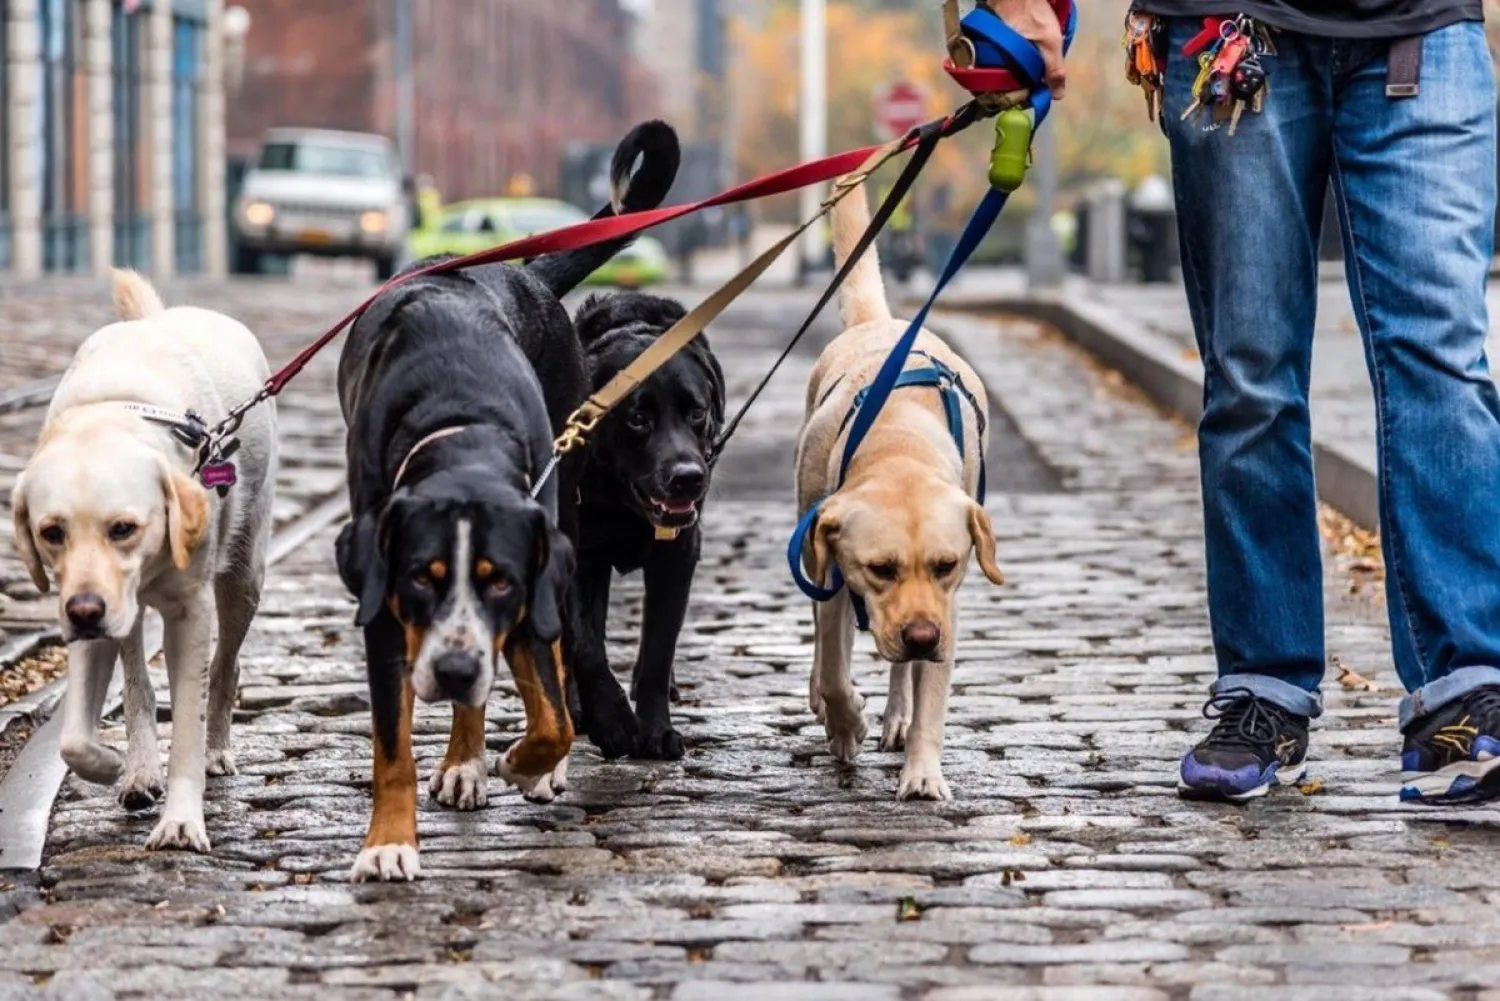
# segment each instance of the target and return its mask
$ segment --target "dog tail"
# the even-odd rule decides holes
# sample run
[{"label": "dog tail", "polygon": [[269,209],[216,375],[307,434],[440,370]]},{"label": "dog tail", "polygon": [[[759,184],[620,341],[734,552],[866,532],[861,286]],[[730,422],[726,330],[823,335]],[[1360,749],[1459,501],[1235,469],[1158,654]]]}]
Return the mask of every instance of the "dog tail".
[{"label": "dog tail", "polygon": [[164,311],[164,304],[156,291],[147,280],[134,270],[126,269],[114,269],[112,273],[112,297],[117,314],[123,321],[139,320]]},{"label": "dog tail", "polygon": [[[680,163],[681,153],[676,131],[662,121],[652,120],[636,126],[616,147],[611,166],[611,203],[594,215],[595,219],[655,208],[662,203],[673,183]],[[577,286],[632,241],[627,238],[540,257],[527,264],[528,270],[559,298]],[[633,171],[638,159],[641,167]]]},{"label": "dog tail", "polygon": [[[840,287],[840,311],[846,327],[854,327],[873,321],[890,319],[892,315],[887,298],[876,247],[872,242]],[[840,200],[832,211],[832,234],[836,265],[841,266],[848,259],[871,220],[865,185],[860,185]]]}]

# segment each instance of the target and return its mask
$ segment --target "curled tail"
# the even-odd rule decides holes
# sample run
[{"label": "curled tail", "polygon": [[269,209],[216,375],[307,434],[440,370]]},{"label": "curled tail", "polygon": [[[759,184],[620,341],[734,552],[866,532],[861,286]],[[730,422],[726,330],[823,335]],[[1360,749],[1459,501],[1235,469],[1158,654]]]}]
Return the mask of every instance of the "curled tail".
[{"label": "curled tail", "polygon": [[128,269],[116,269],[111,272],[113,302],[119,319],[128,321],[138,320],[164,311],[165,307],[155,289],[136,271]]},{"label": "curled tail", "polygon": [[[885,290],[876,247],[872,242],[840,287],[840,312],[846,327],[853,327],[877,320],[892,318]],[[848,259],[871,220],[865,187],[863,183],[846,194],[833,209],[831,225],[836,265],[840,267]]]},{"label": "curled tail", "polygon": [[[663,121],[653,120],[637,125],[616,148],[611,165],[611,204],[595,214],[595,219],[651,209],[661,205],[674,181],[682,157],[676,132]],[[570,291],[631,242],[629,238],[539,257],[527,265],[528,270],[559,297]],[[634,170],[638,159],[641,167]]]}]

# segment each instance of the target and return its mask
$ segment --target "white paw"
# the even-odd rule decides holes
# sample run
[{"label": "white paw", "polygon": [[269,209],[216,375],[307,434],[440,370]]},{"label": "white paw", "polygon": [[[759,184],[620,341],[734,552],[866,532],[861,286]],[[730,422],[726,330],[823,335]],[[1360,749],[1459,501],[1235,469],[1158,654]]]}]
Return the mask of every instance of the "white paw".
[{"label": "white paw", "polygon": [[227,748],[222,749],[209,749],[206,754],[205,763],[206,776],[231,776],[237,774],[237,766],[232,751]]},{"label": "white paw", "polygon": [[153,806],[164,797],[164,782],[159,763],[153,762],[146,765],[130,765],[126,772],[117,794],[118,803],[127,811],[141,811]]},{"label": "white paw", "polygon": [[433,774],[429,786],[431,796],[440,804],[463,811],[471,811],[484,807],[487,803],[487,770],[483,756],[467,760],[446,769],[440,766]]},{"label": "white paw", "polygon": [[836,759],[845,763],[852,763],[857,757],[868,732],[868,726],[862,711],[863,699],[857,695],[854,699],[842,702],[826,702],[825,730],[827,734],[829,753]]},{"label": "white paw", "polygon": [[563,789],[554,787],[553,777],[557,774],[557,769],[562,769],[563,780],[566,781],[566,756],[554,771],[538,775],[527,775],[516,771],[513,762],[513,754],[516,745],[513,744],[500,759],[496,769],[497,775],[510,785],[516,786],[527,800],[536,803],[551,803]]},{"label": "white paw", "polygon": [[908,761],[901,773],[897,796],[898,800],[917,799],[947,801],[953,798],[951,790],[941,772],[940,764]]},{"label": "white paw", "polygon": [[360,853],[350,873],[350,882],[383,881],[412,881],[421,874],[418,849],[415,845],[395,843],[364,848]]},{"label": "white paw", "polygon": [[810,711],[820,723],[825,722],[825,702],[819,690],[815,687],[810,690],[808,703]]},{"label": "white paw", "polygon": [[903,716],[895,716],[887,715],[883,721],[882,733],[879,746],[882,751],[900,751],[905,748],[909,723],[909,719]]},{"label": "white paw", "polygon": [[174,811],[169,807],[146,842],[147,851],[177,848],[207,854],[211,849],[201,810],[191,813],[184,811]]},{"label": "white paw", "polygon": [[564,757],[553,771],[551,778],[551,787],[554,795],[560,795],[567,790],[568,782],[568,771],[569,757]]},{"label": "white paw", "polygon": [[114,749],[93,741],[70,742],[65,739],[61,748],[61,756],[71,771],[81,779],[98,785],[112,785],[117,781],[124,769],[124,758]]}]

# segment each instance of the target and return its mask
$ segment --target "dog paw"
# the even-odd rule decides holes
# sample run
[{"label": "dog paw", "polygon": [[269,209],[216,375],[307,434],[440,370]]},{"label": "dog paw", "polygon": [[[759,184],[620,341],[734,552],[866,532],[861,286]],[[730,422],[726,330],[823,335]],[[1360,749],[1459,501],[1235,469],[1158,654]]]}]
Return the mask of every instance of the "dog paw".
[{"label": "dog paw", "polygon": [[183,849],[205,854],[210,852],[211,847],[201,812],[176,814],[169,810],[158,823],[146,843],[146,850]]},{"label": "dog paw", "polygon": [[359,854],[350,872],[350,881],[356,883],[371,881],[412,881],[421,874],[418,849],[414,844],[384,844],[365,848]]},{"label": "dog paw", "polygon": [[808,707],[810,711],[819,723],[826,723],[826,704],[821,692],[814,688],[809,691]]},{"label": "dog paw", "polygon": [[681,736],[671,725],[668,718],[657,720],[648,720],[643,722],[635,757],[646,760],[662,760],[673,761],[681,759],[684,755],[684,745]]},{"label": "dog paw", "polygon": [[487,770],[485,760],[482,756],[451,765],[442,765],[434,772],[429,785],[430,795],[441,805],[464,811],[471,811],[484,807],[487,803]]},{"label": "dog paw", "polygon": [[232,776],[237,774],[237,767],[235,759],[231,750],[227,748],[220,749],[209,749],[206,754],[205,761],[205,771],[207,776]]},{"label": "dog paw", "polygon": [[[499,760],[496,769],[497,775],[508,784],[516,786],[526,800],[538,804],[551,803],[566,787],[566,756],[552,772],[536,775],[524,774],[516,770],[513,757],[516,744],[511,746]],[[557,772],[562,769],[564,784],[562,788],[556,787],[552,781]]]},{"label": "dog paw", "polygon": [[637,748],[640,730],[638,721],[624,692],[616,688],[607,694],[597,694],[591,699],[584,699],[585,710],[581,715],[581,730],[607,760],[631,755]]},{"label": "dog paw", "polygon": [[568,786],[568,770],[569,758],[564,757],[555,768],[551,777],[551,788],[554,795],[560,795],[565,792]]},{"label": "dog paw", "polygon": [[909,721],[906,717],[893,717],[887,716],[883,721],[882,733],[879,746],[881,750],[888,752],[905,750]]},{"label": "dog paw", "polygon": [[91,783],[102,785],[113,785],[124,771],[125,761],[121,754],[112,748],[92,741],[74,743],[65,740],[61,748],[61,756],[71,771],[80,778]]},{"label": "dog paw", "polygon": [[862,711],[862,699],[855,699],[844,704],[826,703],[825,729],[828,739],[828,751],[836,760],[851,764],[857,757],[868,732],[868,726]]},{"label": "dog paw", "polygon": [[951,790],[943,776],[939,765],[908,762],[901,773],[897,796],[898,800],[916,799],[942,801],[947,801],[953,798]]},{"label": "dog paw", "polygon": [[117,795],[118,802],[127,811],[135,812],[148,809],[156,805],[164,796],[164,783],[160,767],[127,771]]}]

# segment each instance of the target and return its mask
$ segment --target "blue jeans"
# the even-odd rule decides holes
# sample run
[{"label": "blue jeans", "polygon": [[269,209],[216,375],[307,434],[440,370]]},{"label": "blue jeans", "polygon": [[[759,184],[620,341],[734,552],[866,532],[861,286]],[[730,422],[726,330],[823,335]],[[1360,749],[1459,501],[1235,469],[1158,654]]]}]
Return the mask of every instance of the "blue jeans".
[{"label": "blue jeans", "polygon": [[1319,715],[1325,662],[1322,574],[1308,402],[1321,220],[1330,179],[1346,247],[1346,269],[1376,401],[1380,522],[1395,667],[1409,694],[1401,703],[1401,726],[1481,685],[1500,684],[1500,403],[1483,350],[1488,327],[1485,288],[1493,252],[1496,199],[1496,90],[1482,25],[1462,22],[1426,37],[1418,97],[1387,99],[1385,45],[1284,34],[1275,35],[1277,54],[1263,59],[1271,84],[1262,115],[1244,114],[1235,136],[1181,120],[1197,68],[1179,49],[1202,25],[1196,18],[1171,23],[1164,124],[1171,146],[1185,284],[1205,372],[1205,410],[1199,428],[1211,624],[1220,674],[1215,691],[1244,687],[1300,715]]}]

